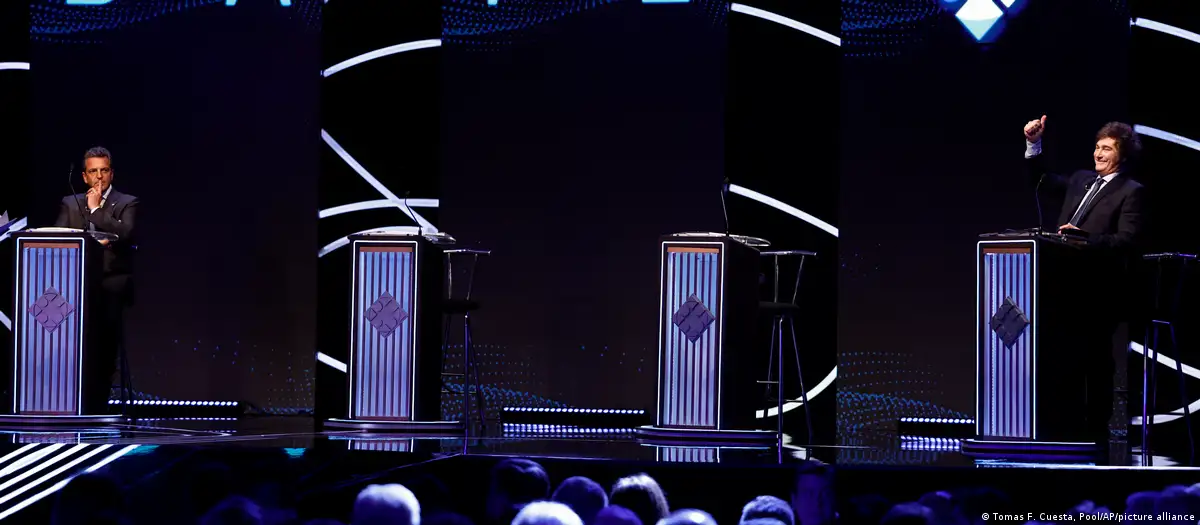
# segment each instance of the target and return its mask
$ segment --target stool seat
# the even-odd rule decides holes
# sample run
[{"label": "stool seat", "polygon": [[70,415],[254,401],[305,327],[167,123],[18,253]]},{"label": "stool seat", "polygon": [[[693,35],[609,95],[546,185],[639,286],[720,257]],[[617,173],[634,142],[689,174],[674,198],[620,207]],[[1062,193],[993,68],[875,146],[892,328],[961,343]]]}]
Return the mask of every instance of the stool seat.
[{"label": "stool seat", "polygon": [[443,312],[449,314],[463,314],[479,310],[481,305],[478,301],[454,299],[448,299],[443,302]]},{"label": "stool seat", "polygon": [[800,310],[799,306],[795,304],[763,301],[759,303],[759,310],[774,315],[785,315],[789,316],[797,314]]}]

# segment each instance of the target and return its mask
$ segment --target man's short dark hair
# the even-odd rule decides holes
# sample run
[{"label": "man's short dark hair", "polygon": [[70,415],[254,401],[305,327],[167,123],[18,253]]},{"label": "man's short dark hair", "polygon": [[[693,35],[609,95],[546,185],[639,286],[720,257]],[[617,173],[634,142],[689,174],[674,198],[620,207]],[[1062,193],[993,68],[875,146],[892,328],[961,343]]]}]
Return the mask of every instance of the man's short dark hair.
[{"label": "man's short dark hair", "polygon": [[789,505],[781,499],[773,496],[759,496],[744,506],[741,517],[741,524],[746,525],[751,522],[762,520],[776,521],[785,525],[794,525],[796,520],[793,511]]},{"label": "man's short dark hair", "polygon": [[108,159],[111,167],[112,161],[112,155],[106,148],[97,146],[89,149],[85,152],[83,159],[85,165],[88,158],[103,158]]},{"label": "man's short dark hair", "polygon": [[548,475],[539,463],[525,459],[505,459],[496,464],[493,468],[491,474],[492,490],[498,490],[505,494],[510,502],[514,504],[522,504],[545,499],[549,496],[550,485]]},{"label": "man's short dark hair", "polygon": [[1139,136],[1135,131],[1132,126],[1121,122],[1109,122],[1102,127],[1097,133],[1096,140],[1098,141],[1104,138],[1111,138],[1116,142],[1118,151],[1121,159],[1121,164],[1126,164],[1127,161],[1135,161],[1139,156],[1142,148]]}]

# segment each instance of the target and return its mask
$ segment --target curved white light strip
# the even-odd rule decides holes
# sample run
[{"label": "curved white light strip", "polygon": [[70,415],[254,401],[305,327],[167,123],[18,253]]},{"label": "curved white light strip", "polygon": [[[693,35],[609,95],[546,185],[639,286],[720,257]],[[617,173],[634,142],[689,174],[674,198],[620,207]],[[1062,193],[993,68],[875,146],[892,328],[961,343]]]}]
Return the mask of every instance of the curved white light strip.
[{"label": "curved white light strip", "polygon": [[323,353],[318,351],[316,354],[317,361],[325,364],[343,373],[347,372],[348,368],[346,364]]},{"label": "curved white light strip", "polygon": [[740,186],[731,184],[728,190],[732,193],[746,197],[777,209],[800,219],[837,237],[839,229],[811,215],[771,197]]},{"label": "curved white light strip", "polygon": [[1136,18],[1131,20],[1131,25],[1168,34],[1174,36],[1200,44],[1200,34],[1148,19],[1138,19]]},{"label": "curved white light strip", "polygon": [[394,54],[410,51],[437,47],[441,46],[441,39],[427,39],[399,44],[383,48],[363,54],[339,63],[322,71],[322,77],[328,77],[336,73],[349,68],[375,59]]},{"label": "curved white light strip", "polygon": [[730,6],[731,11],[750,15],[783,25],[803,32],[831,43],[840,47],[840,38],[837,36],[792,19],[764,10],[742,4],[732,3]]},{"label": "curved white light strip", "polygon": [[[837,374],[836,366],[829,374],[807,393],[806,397],[811,401],[815,397],[831,385],[836,378]],[[759,419],[767,417],[776,417],[779,413],[779,407],[772,407],[766,410],[757,410],[755,417]],[[784,413],[804,405],[802,401],[786,402],[783,408]]]},{"label": "curved white light strip", "polygon": [[[385,231],[393,231],[398,233],[402,233],[418,235],[425,233],[421,228],[409,226],[391,226],[371,229],[360,231],[352,235]],[[322,257],[327,254],[350,243],[347,236],[334,241],[321,249],[318,254],[318,257]]]},{"label": "curved white light strip", "polygon": [[[319,211],[319,219],[325,218],[346,213],[391,207],[395,204],[388,200],[382,199],[361,202],[338,206]],[[422,207],[435,208],[439,207],[439,199],[407,199],[404,203],[411,207]]]},{"label": "curved white light strip", "polygon": [[418,214],[412,211],[410,206],[406,205],[403,200],[392,192],[352,157],[330,136],[328,132],[322,129],[321,134],[323,140],[357,173],[389,201],[423,228],[432,233],[438,232],[436,227]]},{"label": "curved white light strip", "polygon": [[0,62],[0,71],[5,70],[30,70],[30,62]]},{"label": "curved white light strip", "polygon": [[1153,137],[1170,142],[1199,151],[1200,151],[1200,142],[1192,139],[1154,128],[1142,125],[1135,125],[1134,128],[1137,133]]},{"label": "curved white light strip", "polygon": [[[1169,422],[1183,417],[1184,413],[1184,408],[1179,408],[1164,414],[1154,414],[1151,420],[1151,424],[1157,424]],[[1160,353],[1156,353],[1155,359],[1159,363],[1173,370],[1176,368],[1176,361],[1169,357],[1165,356]],[[1181,362],[1181,368],[1184,374],[1190,377],[1200,379],[1200,370]],[[1195,414],[1200,413],[1200,399],[1189,404],[1187,408],[1190,413]],[[1130,350],[1144,355],[1144,346],[1138,343],[1130,342]],[[1132,425],[1139,426],[1143,425],[1143,420],[1141,416],[1135,416],[1132,420]]]}]

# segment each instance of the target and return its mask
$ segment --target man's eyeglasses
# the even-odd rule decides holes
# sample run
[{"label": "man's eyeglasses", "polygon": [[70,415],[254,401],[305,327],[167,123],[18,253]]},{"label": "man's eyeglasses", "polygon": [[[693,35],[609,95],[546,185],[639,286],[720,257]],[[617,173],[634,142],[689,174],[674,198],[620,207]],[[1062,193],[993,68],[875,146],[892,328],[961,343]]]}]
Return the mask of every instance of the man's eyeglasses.
[{"label": "man's eyeglasses", "polygon": [[100,174],[107,175],[111,173],[111,168],[106,167],[104,168],[94,168],[86,170],[85,173],[91,175],[95,175]]}]

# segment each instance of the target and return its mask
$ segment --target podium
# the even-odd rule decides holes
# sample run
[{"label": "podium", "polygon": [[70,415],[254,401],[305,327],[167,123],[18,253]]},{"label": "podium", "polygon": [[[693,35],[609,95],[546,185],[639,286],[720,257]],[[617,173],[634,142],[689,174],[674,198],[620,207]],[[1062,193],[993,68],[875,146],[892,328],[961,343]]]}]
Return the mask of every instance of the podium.
[{"label": "podium", "polygon": [[1080,459],[1094,455],[1101,449],[1086,433],[1086,376],[1084,360],[1097,358],[1105,340],[1097,338],[1098,328],[1087,313],[1094,307],[1103,308],[1096,281],[1089,279],[1091,258],[1082,243],[1058,234],[1022,233],[986,237],[977,244],[976,335],[976,438],[963,441],[962,450],[969,455],[1053,459]]},{"label": "podium", "polygon": [[83,397],[88,390],[89,349],[96,341],[100,316],[94,315],[100,291],[103,247],[87,232],[63,229],[53,229],[13,233],[15,244],[13,339],[11,390],[13,394],[11,414],[0,416],[0,426],[114,423],[120,421],[117,415],[85,413],[90,402]]},{"label": "podium", "polygon": [[659,317],[656,414],[654,425],[638,428],[638,435],[645,439],[680,441],[775,441],[777,432],[756,430],[754,416],[761,393],[755,371],[751,369],[762,349],[753,347],[759,305],[758,298],[760,255],[751,239],[729,235],[700,233],[671,235],[660,238]]},{"label": "podium", "polygon": [[442,248],[422,236],[389,234],[361,234],[349,237],[351,252],[349,358],[347,363],[348,393],[344,418],[335,418],[324,422],[327,427],[406,432],[453,432],[462,430],[462,423],[441,421],[441,385],[442,351],[440,311],[444,278]]}]

